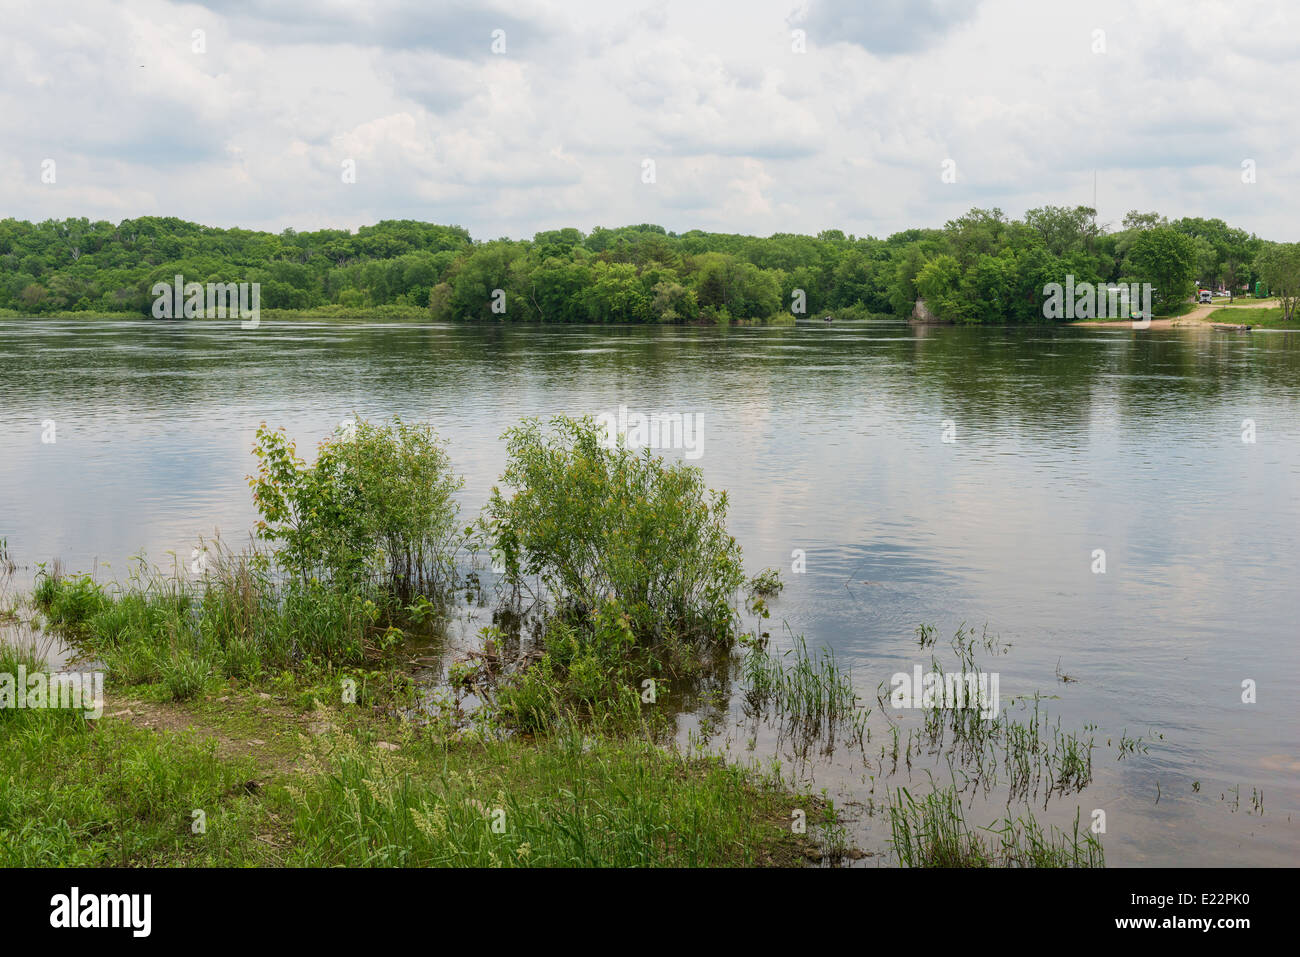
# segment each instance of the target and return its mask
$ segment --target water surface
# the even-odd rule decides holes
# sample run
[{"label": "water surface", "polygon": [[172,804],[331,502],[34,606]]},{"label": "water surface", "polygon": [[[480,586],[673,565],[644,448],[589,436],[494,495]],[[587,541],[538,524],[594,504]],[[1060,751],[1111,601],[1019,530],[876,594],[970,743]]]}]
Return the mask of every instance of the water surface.
[{"label": "water surface", "polygon": [[[61,559],[68,568],[120,574],[133,554],[188,556],[200,534],[240,544],[256,518],[246,483],[257,424],[283,425],[308,448],[349,415],[430,419],[447,439],[467,483],[461,499],[467,519],[478,509],[505,464],[501,433],[524,416],[632,411],[698,412],[705,423],[701,466],[710,485],[729,490],[730,522],[751,571],[778,566],[787,585],[774,609],[773,636],[833,648],[873,707],[879,682],[928,660],[912,634],[924,622],[949,635],[963,620],[998,635],[1013,648],[996,662],[1004,696],[1042,691],[1065,729],[1096,724],[1095,781],[1083,794],[1054,798],[1039,819],[1059,824],[1104,808],[1108,864],[1294,864],[1300,847],[1300,750],[1293,692],[1300,684],[1296,631],[1300,615],[1300,336],[1263,332],[1232,336],[1204,330],[910,328],[901,324],[732,330],[273,323],[245,332],[237,324],[23,320],[0,320],[0,529],[20,563]],[[771,735],[726,727],[708,742],[742,760],[781,758],[788,772],[849,802],[857,839],[869,850],[884,851],[889,819],[868,813],[890,786],[928,787],[923,766],[883,779],[878,736],[862,755],[841,748],[803,763]],[[1141,735],[1148,751],[1120,759],[1105,742]],[[985,824],[1005,809],[994,798],[980,798],[971,814]],[[1240,703],[1245,678],[1258,682],[1258,704]],[[699,728],[701,712],[682,718],[682,742]],[[806,573],[790,573],[795,549],[806,554]],[[1097,548],[1105,551],[1106,573],[1093,573]],[[1264,792],[1263,812],[1251,806],[1252,788]],[[1250,419],[1256,441],[1241,441]]]}]

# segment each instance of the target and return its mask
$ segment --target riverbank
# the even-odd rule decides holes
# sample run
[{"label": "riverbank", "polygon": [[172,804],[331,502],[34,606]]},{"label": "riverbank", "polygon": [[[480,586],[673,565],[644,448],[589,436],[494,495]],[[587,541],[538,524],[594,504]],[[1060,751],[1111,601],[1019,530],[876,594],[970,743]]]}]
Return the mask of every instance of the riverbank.
[{"label": "riverbank", "polygon": [[[876,763],[868,707],[831,651],[810,652],[803,639],[779,653],[764,625],[783,586],[776,568],[746,575],[738,543],[725,529],[726,496],[704,486],[699,469],[604,445],[594,422],[557,416],[546,425],[530,419],[505,434],[509,462],[476,521],[466,528],[452,497],[463,485],[430,425],[360,421],[321,443],[311,466],[297,457],[287,432],[260,427],[251,482],[263,546],[237,553],[210,541],[167,574],[140,559],[123,581],[39,566],[30,595],[0,602],[7,630],[29,640],[0,642],[0,778],[17,782],[0,798],[0,864],[70,863],[356,866],[746,866],[844,862],[859,856],[834,800],[777,758],[755,759],[760,722],[802,754],[844,747]],[[1002,715],[995,681],[982,720],[964,701],[927,711],[923,726],[900,736],[897,719],[885,715],[878,762],[897,862],[910,867],[949,862],[957,833],[961,866],[1102,866],[1101,843],[1078,827],[1040,826],[1030,812],[1001,820],[996,845],[966,824],[962,803],[943,796],[918,802],[883,778],[936,755],[988,790],[1001,778],[1012,800],[1078,793],[1092,781],[1094,738],[1047,727],[1045,713]],[[716,715],[678,736],[681,696],[714,697],[713,710],[726,709],[733,680],[752,726],[749,754],[710,747]],[[42,640],[58,637],[107,696],[27,694],[27,688],[57,687]],[[960,663],[1007,652],[995,638],[960,627],[950,643]],[[491,621],[459,647],[447,646],[451,621],[492,606]],[[921,628],[917,650],[933,649],[935,630]],[[22,771],[39,763],[55,769],[37,781]],[[497,567],[489,573],[473,556],[487,553]],[[874,797],[858,813],[877,813]]]},{"label": "riverbank", "polygon": [[[205,542],[191,564],[165,573],[140,563],[122,583],[40,566],[32,592],[11,602],[0,589],[7,634],[0,635],[0,781],[0,864],[395,866],[753,866],[842,859],[850,850],[833,804],[792,787],[776,764],[762,770],[663,745],[671,718],[655,691],[728,666],[740,633],[734,602],[745,579],[737,545],[721,532],[726,501],[703,486],[698,470],[599,446],[594,424],[559,417],[546,428],[531,419],[510,432],[509,496],[495,489],[477,529],[460,525],[454,494],[462,485],[437,434],[427,425],[357,423],[320,444],[314,464],[302,462],[284,431],[259,429],[252,497],[263,512],[257,535],[271,546],[239,553]],[[55,687],[47,644],[56,637],[71,648],[107,698],[80,691],[60,703],[26,689]],[[486,605],[492,593],[497,616],[456,661],[436,657],[456,601]],[[470,556],[491,549],[512,572],[509,583],[485,588]],[[778,588],[773,572],[755,577],[749,607]],[[549,583],[525,606],[525,566]],[[437,660],[437,680],[416,677]],[[23,773],[37,765],[53,769],[43,777]],[[6,561],[0,586],[17,567]]]},{"label": "riverbank", "polygon": [[1210,323],[1246,324],[1255,328],[1300,331],[1300,319],[1294,318],[1289,322],[1284,319],[1281,307],[1268,303],[1254,308],[1236,305],[1229,307],[1216,308],[1205,319]]},{"label": "riverbank", "polygon": [[[445,670],[446,683],[471,687],[482,707],[468,716],[459,697],[435,703],[399,654],[372,658],[357,668],[304,659],[292,670],[260,669],[250,679],[229,675],[230,659],[194,670],[191,682],[177,683],[172,668],[196,663],[173,623],[160,622],[159,588],[134,585],[101,602],[109,593],[75,579],[43,580],[28,608],[88,639],[84,666],[108,671],[110,686],[89,714],[74,704],[0,708],[0,778],[9,782],[0,807],[0,866],[575,866],[646,867],[839,865],[866,856],[853,845],[839,809],[823,789],[818,796],[786,775],[780,761],[740,763],[709,752],[703,739],[683,749],[663,746],[654,695],[631,725],[614,711],[568,712],[532,734],[511,731],[499,650],[488,649]],[[1043,828],[1029,813],[992,824],[1001,840],[990,841],[968,822],[956,790],[938,787],[919,801],[906,789],[889,790],[890,854],[903,866],[1103,867],[1101,843],[1079,829]],[[1091,780],[1095,740],[1048,728],[1037,708],[1028,724],[1007,717],[985,725],[962,712],[930,712],[924,738],[908,731],[901,760],[909,767],[936,744],[968,763],[968,784],[996,773],[1005,747],[1012,796],[1081,790]],[[800,641],[792,654],[775,655],[751,635],[742,668],[751,707],[780,716],[783,733],[829,749],[839,728],[864,749],[871,733],[846,675],[826,652],[814,658]],[[1007,652],[994,638],[961,629],[951,642],[961,661],[973,662],[978,644],[995,655]],[[211,634],[223,595],[208,583],[198,595],[201,633]],[[36,673],[40,663],[0,643],[0,675]],[[151,625],[172,636],[171,649],[132,634]],[[934,647],[934,629],[921,628],[918,647]],[[585,681],[624,680],[616,669]],[[9,623],[37,624],[14,608]],[[900,739],[894,733],[892,763],[898,770]],[[268,622],[247,621],[255,636]],[[891,758],[882,743],[880,769]]]},{"label": "riverbank", "polygon": [[1105,327],[1147,329],[1195,328],[1211,326],[1216,323],[1246,324],[1272,328],[1295,328],[1298,324],[1294,322],[1289,325],[1281,321],[1281,312],[1276,299],[1240,300],[1228,307],[1222,303],[1198,304],[1179,316],[1152,318],[1148,325],[1139,326],[1129,319],[1093,320],[1071,322],[1071,326],[1088,327]]},{"label": "riverbank", "polygon": [[[451,734],[360,707],[327,707],[302,689],[272,693],[235,682],[188,702],[174,702],[160,685],[113,690],[100,720],[84,720],[78,712],[11,711],[0,716],[0,779],[7,782],[0,808],[0,866],[769,866],[791,866],[822,860],[827,848],[818,824],[828,806],[820,799],[791,792],[780,777],[668,752],[643,739],[616,739],[569,728],[534,738],[499,739]],[[790,828],[796,809],[810,819],[804,834]]]}]

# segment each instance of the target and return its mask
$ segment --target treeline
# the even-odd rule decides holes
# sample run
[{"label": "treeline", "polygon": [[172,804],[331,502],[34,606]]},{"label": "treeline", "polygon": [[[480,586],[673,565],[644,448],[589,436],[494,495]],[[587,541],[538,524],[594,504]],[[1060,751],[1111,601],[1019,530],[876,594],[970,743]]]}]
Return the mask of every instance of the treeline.
[{"label": "treeline", "polygon": [[147,217],[114,224],[83,219],[51,220],[36,224],[10,219],[0,220],[0,307],[32,314],[77,311],[152,313],[154,284],[183,276],[185,282],[260,282],[262,308],[309,309],[332,304],[359,307],[394,304],[427,306],[431,290],[474,245],[465,229],[410,221],[392,221],[358,229],[271,233],[207,227],[174,218]]},{"label": "treeline", "polygon": [[1043,321],[1043,288],[1050,283],[1153,283],[1157,311],[1166,311],[1189,296],[1197,283],[1252,290],[1272,244],[1216,219],[1167,220],[1154,213],[1131,212],[1117,231],[1098,226],[1093,209],[1046,206],[1010,220],[999,210],[974,209],[939,229],[910,229],[882,239],[826,230],[815,236],[779,233],[767,238],[695,230],[679,234],[648,224],[582,232],[574,227],[542,232],[527,240],[474,241],[464,228],[409,221],[386,221],[357,230],[270,233],[207,227],[173,218],[146,217],[114,224],[78,219],[37,223],[0,220],[0,308],[35,315],[74,311],[151,314],[155,282],[260,282],[262,308],[298,310],[397,306],[428,311],[435,319],[585,323],[724,323],[832,313],[841,318],[911,315],[917,298],[940,320],[997,324]]}]

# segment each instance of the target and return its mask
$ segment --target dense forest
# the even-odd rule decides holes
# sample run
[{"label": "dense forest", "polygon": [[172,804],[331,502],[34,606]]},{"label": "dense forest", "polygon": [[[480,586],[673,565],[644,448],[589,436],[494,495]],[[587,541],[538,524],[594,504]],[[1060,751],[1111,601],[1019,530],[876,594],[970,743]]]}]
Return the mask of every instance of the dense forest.
[{"label": "dense forest", "polygon": [[1158,313],[1184,301],[1197,284],[1251,290],[1278,247],[1216,219],[1183,218],[1170,222],[1154,213],[1129,212],[1118,230],[1099,226],[1092,208],[1046,207],[1010,220],[999,210],[974,209],[939,229],[910,229],[882,239],[826,230],[816,236],[779,233],[767,238],[695,230],[678,234],[653,225],[545,231],[528,240],[474,241],[466,229],[412,221],[386,221],[356,230],[271,233],[207,227],[173,218],[148,217],[113,223],[74,219],[33,223],[11,219],[0,221],[0,308],[25,315],[77,312],[150,314],[157,282],[260,282],[262,309],[335,310],[394,306],[427,311],[435,319],[585,323],[717,323],[832,314],[842,318],[910,315],[919,296],[940,320],[990,324],[1042,322],[1044,285],[1073,276],[1076,283],[1151,282]]}]

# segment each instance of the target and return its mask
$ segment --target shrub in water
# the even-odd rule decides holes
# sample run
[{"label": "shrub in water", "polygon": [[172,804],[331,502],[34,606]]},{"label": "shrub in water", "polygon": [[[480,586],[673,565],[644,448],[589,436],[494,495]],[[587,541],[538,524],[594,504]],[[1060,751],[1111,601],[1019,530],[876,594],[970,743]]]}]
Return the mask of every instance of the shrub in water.
[{"label": "shrub in water", "polygon": [[536,576],[554,608],[574,621],[584,621],[604,600],[613,599],[623,606],[638,644],[669,638],[728,644],[734,633],[733,599],[744,579],[739,546],[725,529],[726,495],[706,488],[700,469],[605,445],[604,434],[591,419],[576,420],[563,416],[552,419],[550,432],[533,419],[506,433],[509,458],[503,479],[513,493],[494,488],[484,514],[483,528],[505,562],[507,579],[518,586]]},{"label": "shrub in water", "polygon": [[507,433],[509,459],[503,480],[513,491],[494,488],[479,527],[505,565],[506,580],[519,589],[538,579],[545,617],[543,659],[506,681],[497,700],[506,719],[527,730],[545,729],[569,712],[626,723],[641,713],[639,691],[644,678],[697,671],[703,658],[730,650],[737,630],[733,600],[744,580],[740,549],[725,527],[726,495],[708,490],[698,469],[607,445],[593,421],[558,417],[547,431],[534,419]]},{"label": "shrub in water", "polygon": [[260,537],[281,543],[276,559],[304,583],[315,577],[343,584],[380,583],[387,585],[405,599],[420,594],[439,594],[451,580],[458,524],[458,506],[453,496],[463,485],[463,479],[454,474],[445,447],[431,426],[394,421],[381,427],[364,421],[320,445],[315,463],[309,466],[297,456],[295,447],[282,430],[258,429],[255,453],[259,460],[259,475],[249,478],[262,519],[257,526]]}]

